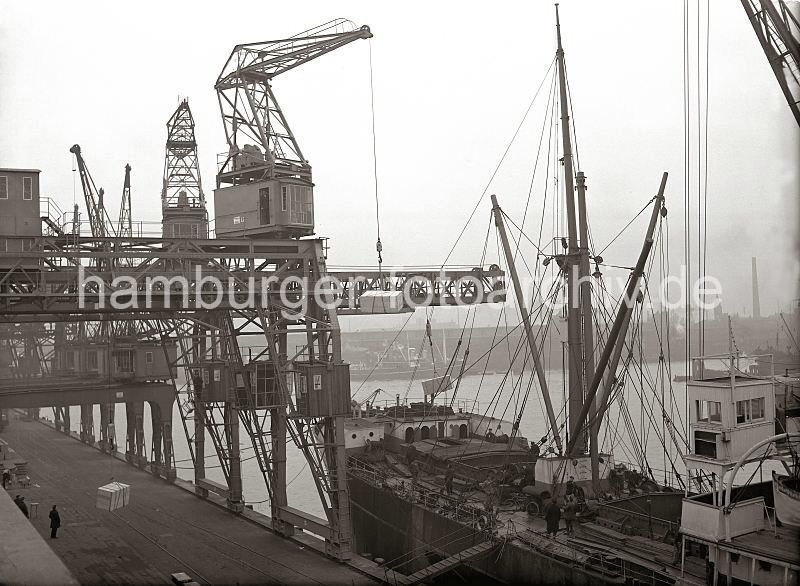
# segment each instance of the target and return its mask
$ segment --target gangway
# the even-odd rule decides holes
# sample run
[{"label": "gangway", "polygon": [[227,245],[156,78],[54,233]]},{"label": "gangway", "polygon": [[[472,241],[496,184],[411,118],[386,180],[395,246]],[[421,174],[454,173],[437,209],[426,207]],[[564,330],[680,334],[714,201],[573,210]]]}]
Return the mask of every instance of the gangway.
[{"label": "gangway", "polygon": [[407,577],[407,584],[418,584],[432,579],[442,574],[477,558],[487,554],[498,546],[498,542],[489,540],[463,550],[412,574]]}]

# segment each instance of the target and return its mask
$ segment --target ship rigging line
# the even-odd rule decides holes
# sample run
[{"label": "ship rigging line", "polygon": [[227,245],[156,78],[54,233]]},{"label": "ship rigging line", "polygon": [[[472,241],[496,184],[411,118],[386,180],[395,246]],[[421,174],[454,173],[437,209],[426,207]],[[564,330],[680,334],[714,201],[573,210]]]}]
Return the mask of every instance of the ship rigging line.
[{"label": "ship rigging line", "polygon": [[393,346],[397,339],[406,327],[414,314],[411,311],[405,321],[391,342],[387,346],[367,376],[352,395],[354,398],[370,378],[379,365],[380,365],[388,352]]},{"label": "ship rigging line", "polygon": [[556,61],[555,56],[549,66],[526,110],[504,151],[481,194],[474,206],[469,216],[458,235],[453,245],[441,265],[444,267],[457,246],[484,198],[487,192],[518,135],[532,107],[552,69]]},{"label": "ship rigging line", "polygon": [[595,254],[595,256],[600,256],[621,236],[642,213],[649,208],[652,203],[656,198],[656,196],[652,197],[654,198],[649,199],[640,211],[618,232],[600,251]]}]

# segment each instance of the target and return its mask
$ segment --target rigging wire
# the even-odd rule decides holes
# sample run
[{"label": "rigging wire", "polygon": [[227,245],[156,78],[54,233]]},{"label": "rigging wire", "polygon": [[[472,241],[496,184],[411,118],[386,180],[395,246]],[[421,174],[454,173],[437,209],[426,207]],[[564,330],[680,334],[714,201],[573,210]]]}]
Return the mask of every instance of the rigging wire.
[{"label": "rigging wire", "polygon": [[441,266],[444,267],[455,249],[484,198],[489,188],[517,137],[536,99],[556,61],[554,57],[549,66],[526,110],[504,151],[494,170],[480,196],[476,202],[468,218],[447,255]]}]

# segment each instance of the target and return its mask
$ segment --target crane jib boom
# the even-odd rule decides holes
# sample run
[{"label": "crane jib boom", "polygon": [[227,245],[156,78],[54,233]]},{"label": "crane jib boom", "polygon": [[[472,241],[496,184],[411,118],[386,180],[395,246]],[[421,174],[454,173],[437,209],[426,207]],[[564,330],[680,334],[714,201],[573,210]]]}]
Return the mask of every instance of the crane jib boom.
[{"label": "crane jib boom", "polygon": [[368,26],[364,25],[354,31],[304,37],[300,36],[287,39],[257,43],[237,45],[233,50],[215,86],[218,90],[227,87],[231,87],[240,79],[247,79],[251,81],[268,81],[280,74],[348,44],[356,40],[369,38],[373,36]]},{"label": "crane jib boom", "polygon": [[[290,178],[309,186],[313,185],[311,166],[304,156],[272,88],[272,78],[360,39],[368,39],[373,36],[368,26],[355,27],[349,21],[338,19],[286,39],[236,45],[227,60],[215,84],[229,151],[227,159],[221,166],[217,178],[218,185],[248,182],[257,174],[260,180]],[[240,177],[241,173],[247,174],[248,178]]]}]

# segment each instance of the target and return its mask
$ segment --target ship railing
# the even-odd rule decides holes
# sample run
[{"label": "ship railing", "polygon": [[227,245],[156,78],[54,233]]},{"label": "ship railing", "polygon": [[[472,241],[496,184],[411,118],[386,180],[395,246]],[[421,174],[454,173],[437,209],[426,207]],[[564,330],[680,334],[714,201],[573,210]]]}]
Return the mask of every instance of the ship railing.
[{"label": "ship railing", "polygon": [[402,498],[411,502],[420,504],[438,513],[456,520],[462,523],[477,527],[481,518],[484,514],[483,510],[459,498],[444,494],[442,489],[429,489],[419,484],[412,479],[408,479],[408,484],[404,480],[399,487],[389,482],[390,476],[382,472],[363,461],[350,456],[347,461],[348,471],[376,487],[390,489]]},{"label": "ship railing", "polygon": [[647,528],[647,532],[651,533],[651,538],[655,535],[660,539],[667,535],[676,535],[679,530],[679,524],[676,522],[626,508],[620,507],[607,503],[599,503],[598,508],[611,511],[620,517],[619,519],[612,519],[613,521],[622,522],[629,518],[638,519],[640,522],[639,528],[643,531]]},{"label": "ship railing", "polygon": [[773,533],[774,538],[778,540],[777,529],[777,518],[776,511],[775,507],[770,507],[765,504],[764,507],[765,517],[767,521],[769,528]]},{"label": "ship railing", "polygon": [[[394,400],[381,400],[375,401],[368,406],[371,415],[374,409],[377,415],[381,415],[390,410],[396,412],[398,417],[405,419],[436,415],[436,408],[451,407],[454,413],[449,418],[468,417],[470,413],[481,413],[480,402],[464,399],[454,401],[444,396],[434,399],[433,403],[422,398],[406,397],[401,404],[398,399]],[[419,405],[425,402],[426,406],[423,413],[419,409]]]}]

